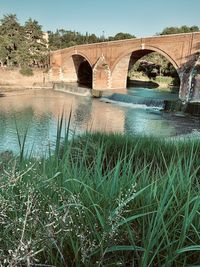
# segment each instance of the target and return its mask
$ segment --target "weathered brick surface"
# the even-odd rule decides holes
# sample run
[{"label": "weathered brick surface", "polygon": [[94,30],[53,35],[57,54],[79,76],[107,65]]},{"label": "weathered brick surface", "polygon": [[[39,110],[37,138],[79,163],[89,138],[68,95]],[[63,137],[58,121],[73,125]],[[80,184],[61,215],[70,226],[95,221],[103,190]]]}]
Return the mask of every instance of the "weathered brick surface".
[{"label": "weathered brick surface", "polygon": [[104,57],[105,56],[101,56],[98,60],[93,68],[93,89],[99,90],[110,89],[111,87],[111,72],[109,66],[106,61]]},{"label": "weathered brick surface", "polygon": [[[12,69],[4,68],[0,68],[0,86],[24,86],[33,86],[37,84],[41,84],[44,83],[49,82],[49,74],[42,69],[37,69],[33,71],[33,74],[35,75],[29,76],[25,76],[21,74],[20,75],[19,69]],[[55,73],[55,77],[57,77],[57,73]]]},{"label": "weathered brick surface", "polygon": [[[176,69],[181,79],[180,98],[184,99],[187,92],[188,80],[188,72],[190,71],[191,67],[195,60],[195,56],[200,50],[200,33],[190,33],[188,34],[180,34],[134,39],[83,45],[72,47],[56,51],[51,53],[51,72],[54,75],[50,75],[52,81],[73,81],[77,80],[77,71],[79,64],[78,60],[73,60],[73,56],[75,55],[88,61],[93,71],[93,89],[102,89],[100,90],[122,88],[126,87],[126,80],[130,57],[132,62],[135,62],[144,55],[154,51],[159,53],[166,57],[173,65]],[[104,59],[104,63],[102,63],[102,59]]]}]

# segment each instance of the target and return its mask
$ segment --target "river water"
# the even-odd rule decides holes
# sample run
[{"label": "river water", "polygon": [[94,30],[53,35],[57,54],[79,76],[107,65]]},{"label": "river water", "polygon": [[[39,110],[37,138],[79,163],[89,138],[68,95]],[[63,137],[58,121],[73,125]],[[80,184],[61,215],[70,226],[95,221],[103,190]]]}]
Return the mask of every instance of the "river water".
[{"label": "river water", "polygon": [[133,135],[137,134],[142,135],[149,135],[167,137],[197,134],[200,130],[200,123],[199,118],[193,118],[176,114],[171,114],[161,111],[162,105],[164,99],[177,99],[179,95],[158,91],[157,89],[137,88],[132,87],[125,91],[119,93],[111,91],[105,94],[102,99],[93,99],[89,96],[80,96],[58,91],[50,90],[42,90],[32,91],[28,90],[23,94],[10,95],[0,98],[0,151],[11,150],[15,153],[19,151],[19,146],[16,131],[17,128],[22,139],[27,128],[28,130],[26,144],[26,148],[34,151],[34,154],[41,154],[49,145],[55,142],[58,118],[64,112],[67,123],[70,111],[72,109],[72,117],[70,127],[71,130],[78,134],[82,133],[87,130],[92,131],[115,132]]}]

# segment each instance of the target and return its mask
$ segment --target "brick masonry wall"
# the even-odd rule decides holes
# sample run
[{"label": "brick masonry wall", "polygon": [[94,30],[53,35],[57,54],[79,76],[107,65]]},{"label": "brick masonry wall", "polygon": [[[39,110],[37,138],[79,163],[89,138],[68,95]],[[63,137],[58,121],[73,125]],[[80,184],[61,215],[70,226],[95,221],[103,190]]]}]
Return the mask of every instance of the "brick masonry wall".
[{"label": "brick masonry wall", "polygon": [[0,86],[35,86],[47,83],[49,82],[49,76],[47,72],[43,69],[39,69],[33,70],[33,74],[35,75],[29,76],[25,76],[20,73],[20,69],[16,68],[17,69],[0,68]]},{"label": "brick masonry wall", "polygon": [[[183,100],[187,99],[189,77],[192,66],[195,62],[196,55],[199,55],[200,51],[200,32],[197,33],[177,34],[171,35],[132,39],[83,45],[76,46],[55,51],[50,53],[50,64],[51,68],[49,78],[52,81],[73,81],[76,79],[77,67],[77,62],[71,60],[76,54],[86,59],[93,70],[93,89],[97,89],[102,90],[111,89],[126,88],[126,83],[128,66],[131,55],[133,55],[135,60],[139,59],[141,56],[150,52],[158,52],[171,62],[180,76],[181,84],[179,98]],[[98,61],[104,57],[104,63]],[[200,94],[200,88],[196,93]]]}]

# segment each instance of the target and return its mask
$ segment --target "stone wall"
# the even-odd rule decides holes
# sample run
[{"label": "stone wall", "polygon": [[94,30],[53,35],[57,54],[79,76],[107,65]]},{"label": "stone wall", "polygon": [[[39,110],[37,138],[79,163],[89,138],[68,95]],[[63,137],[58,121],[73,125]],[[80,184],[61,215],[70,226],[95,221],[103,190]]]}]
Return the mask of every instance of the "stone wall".
[{"label": "stone wall", "polygon": [[33,70],[33,75],[31,76],[25,76],[20,73],[20,69],[16,68],[16,69],[1,68],[0,66],[0,86],[20,86],[24,87],[29,86],[35,86],[44,84],[44,85],[48,83],[49,81],[49,76],[45,69],[37,69]]}]

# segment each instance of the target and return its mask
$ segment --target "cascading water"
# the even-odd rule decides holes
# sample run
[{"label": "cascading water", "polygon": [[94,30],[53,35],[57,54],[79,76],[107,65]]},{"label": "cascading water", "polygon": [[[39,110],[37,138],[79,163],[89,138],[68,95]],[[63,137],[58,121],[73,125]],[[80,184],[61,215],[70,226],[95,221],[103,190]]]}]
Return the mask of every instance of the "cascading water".
[{"label": "cascading water", "polygon": [[194,89],[194,79],[195,75],[194,73],[195,67],[196,66],[192,67],[192,69],[189,75],[188,82],[188,89],[186,97],[186,102],[188,102],[192,100]]},{"label": "cascading water", "polygon": [[57,91],[60,91],[73,94],[76,95],[86,96],[90,96],[91,95],[90,88],[84,87],[79,86],[77,83],[69,83],[57,82],[59,83],[54,83],[53,89]]},{"label": "cascading water", "polygon": [[190,102],[193,98],[195,90],[195,77],[197,73],[197,70],[200,65],[200,54],[197,59],[190,72],[188,80],[188,90],[186,98],[186,102]]},{"label": "cascading water", "polygon": [[122,103],[131,104],[136,107],[141,108],[151,108],[162,109],[164,106],[164,100],[162,99],[148,98],[135,96],[126,94],[115,93],[110,96],[106,98],[103,99],[104,102],[111,102]]}]

